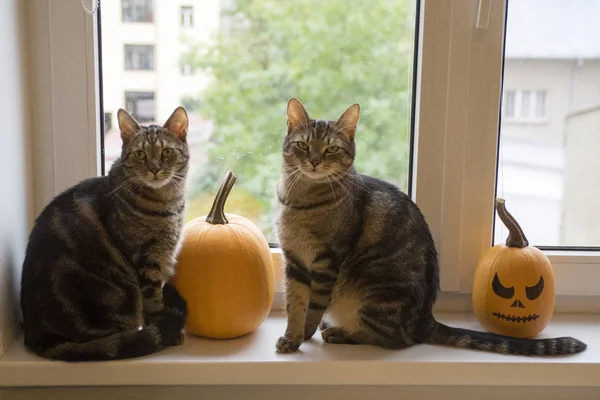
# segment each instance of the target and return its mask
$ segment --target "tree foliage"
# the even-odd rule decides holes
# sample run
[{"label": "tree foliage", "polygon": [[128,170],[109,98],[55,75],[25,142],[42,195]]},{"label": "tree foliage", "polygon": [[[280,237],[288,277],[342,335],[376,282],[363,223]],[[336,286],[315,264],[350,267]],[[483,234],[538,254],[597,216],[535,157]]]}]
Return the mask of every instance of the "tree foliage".
[{"label": "tree foliage", "polygon": [[209,44],[195,43],[183,56],[181,61],[209,74],[213,78],[206,90],[199,95],[197,112],[214,122],[214,130],[206,149],[209,159],[193,176],[196,194],[212,191],[228,168],[239,177],[235,188],[260,201],[262,221],[257,221],[269,236],[275,187],[281,168],[281,144],[286,131],[286,104],[289,97],[296,97],[304,103],[313,118],[335,120],[351,103],[360,102],[361,114],[356,138],[357,150],[356,168],[361,172],[394,182],[405,190],[407,182],[413,54],[415,4],[413,0],[298,0],[290,1],[268,0],[238,0],[234,8],[223,15],[226,29]]}]

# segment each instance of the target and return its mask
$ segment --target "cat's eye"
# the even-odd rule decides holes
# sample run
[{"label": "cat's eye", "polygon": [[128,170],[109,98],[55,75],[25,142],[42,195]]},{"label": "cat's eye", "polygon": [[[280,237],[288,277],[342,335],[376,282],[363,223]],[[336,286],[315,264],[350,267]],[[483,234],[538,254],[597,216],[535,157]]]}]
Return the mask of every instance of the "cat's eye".
[{"label": "cat's eye", "polygon": [[146,153],[142,150],[138,150],[133,153],[135,159],[142,161],[143,160],[146,158]]},{"label": "cat's eye", "polygon": [[302,142],[296,142],[296,146],[301,149],[303,150],[307,150],[309,146],[306,143]]},{"label": "cat's eye", "polygon": [[329,154],[335,153],[339,151],[339,147],[337,146],[332,146],[326,149],[326,153],[331,153]]},{"label": "cat's eye", "polygon": [[173,156],[174,154],[174,150],[170,148],[166,148],[162,150],[162,156],[165,158],[169,158]]}]

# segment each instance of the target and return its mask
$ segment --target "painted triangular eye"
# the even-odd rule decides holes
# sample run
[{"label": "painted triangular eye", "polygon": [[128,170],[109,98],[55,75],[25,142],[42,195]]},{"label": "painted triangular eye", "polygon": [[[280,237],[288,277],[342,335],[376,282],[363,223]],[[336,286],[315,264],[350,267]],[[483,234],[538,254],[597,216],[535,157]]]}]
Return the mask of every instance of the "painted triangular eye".
[{"label": "painted triangular eye", "polygon": [[544,281],[542,276],[540,276],[540,278],[538,282],[535,286],[531,287],[526,287],[526,295],[529,300],[534,300],[538,298],[541,294],[543,290],[544,286]]},{"label": "painted triangular eye", "polygon": [[510,287],[508,288],[503,286],[499,279],[499,278],[496,272],[492,285],[493,291],[499,296],[503,298],[508,299],[512,298],[514,295],[514,287]]}]

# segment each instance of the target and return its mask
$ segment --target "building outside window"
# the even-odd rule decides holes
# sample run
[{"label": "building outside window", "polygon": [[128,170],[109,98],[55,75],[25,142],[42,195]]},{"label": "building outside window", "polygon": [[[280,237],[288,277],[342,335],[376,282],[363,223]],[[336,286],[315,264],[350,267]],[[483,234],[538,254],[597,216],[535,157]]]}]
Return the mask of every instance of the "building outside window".
[{"label": "building outside window", "polygon": [[154,70],[155,67],[154,62],[154,45],[124,45],[124,65],[126,70]]}]

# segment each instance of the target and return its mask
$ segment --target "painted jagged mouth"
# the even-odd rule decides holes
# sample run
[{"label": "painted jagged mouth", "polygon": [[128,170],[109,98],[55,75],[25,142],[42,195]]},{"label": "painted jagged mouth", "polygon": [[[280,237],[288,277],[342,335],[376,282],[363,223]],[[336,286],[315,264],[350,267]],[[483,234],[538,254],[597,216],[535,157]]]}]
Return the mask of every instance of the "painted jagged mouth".
[{"label": "painted jagged mouth", "polygon": [[523,323],[528,322],[534,321],[541,316],[536,314],[535,314],[523,317],[508,315],[507,315],[500,313],[494,312],[493,315],[500,319],[511,322]]}]

